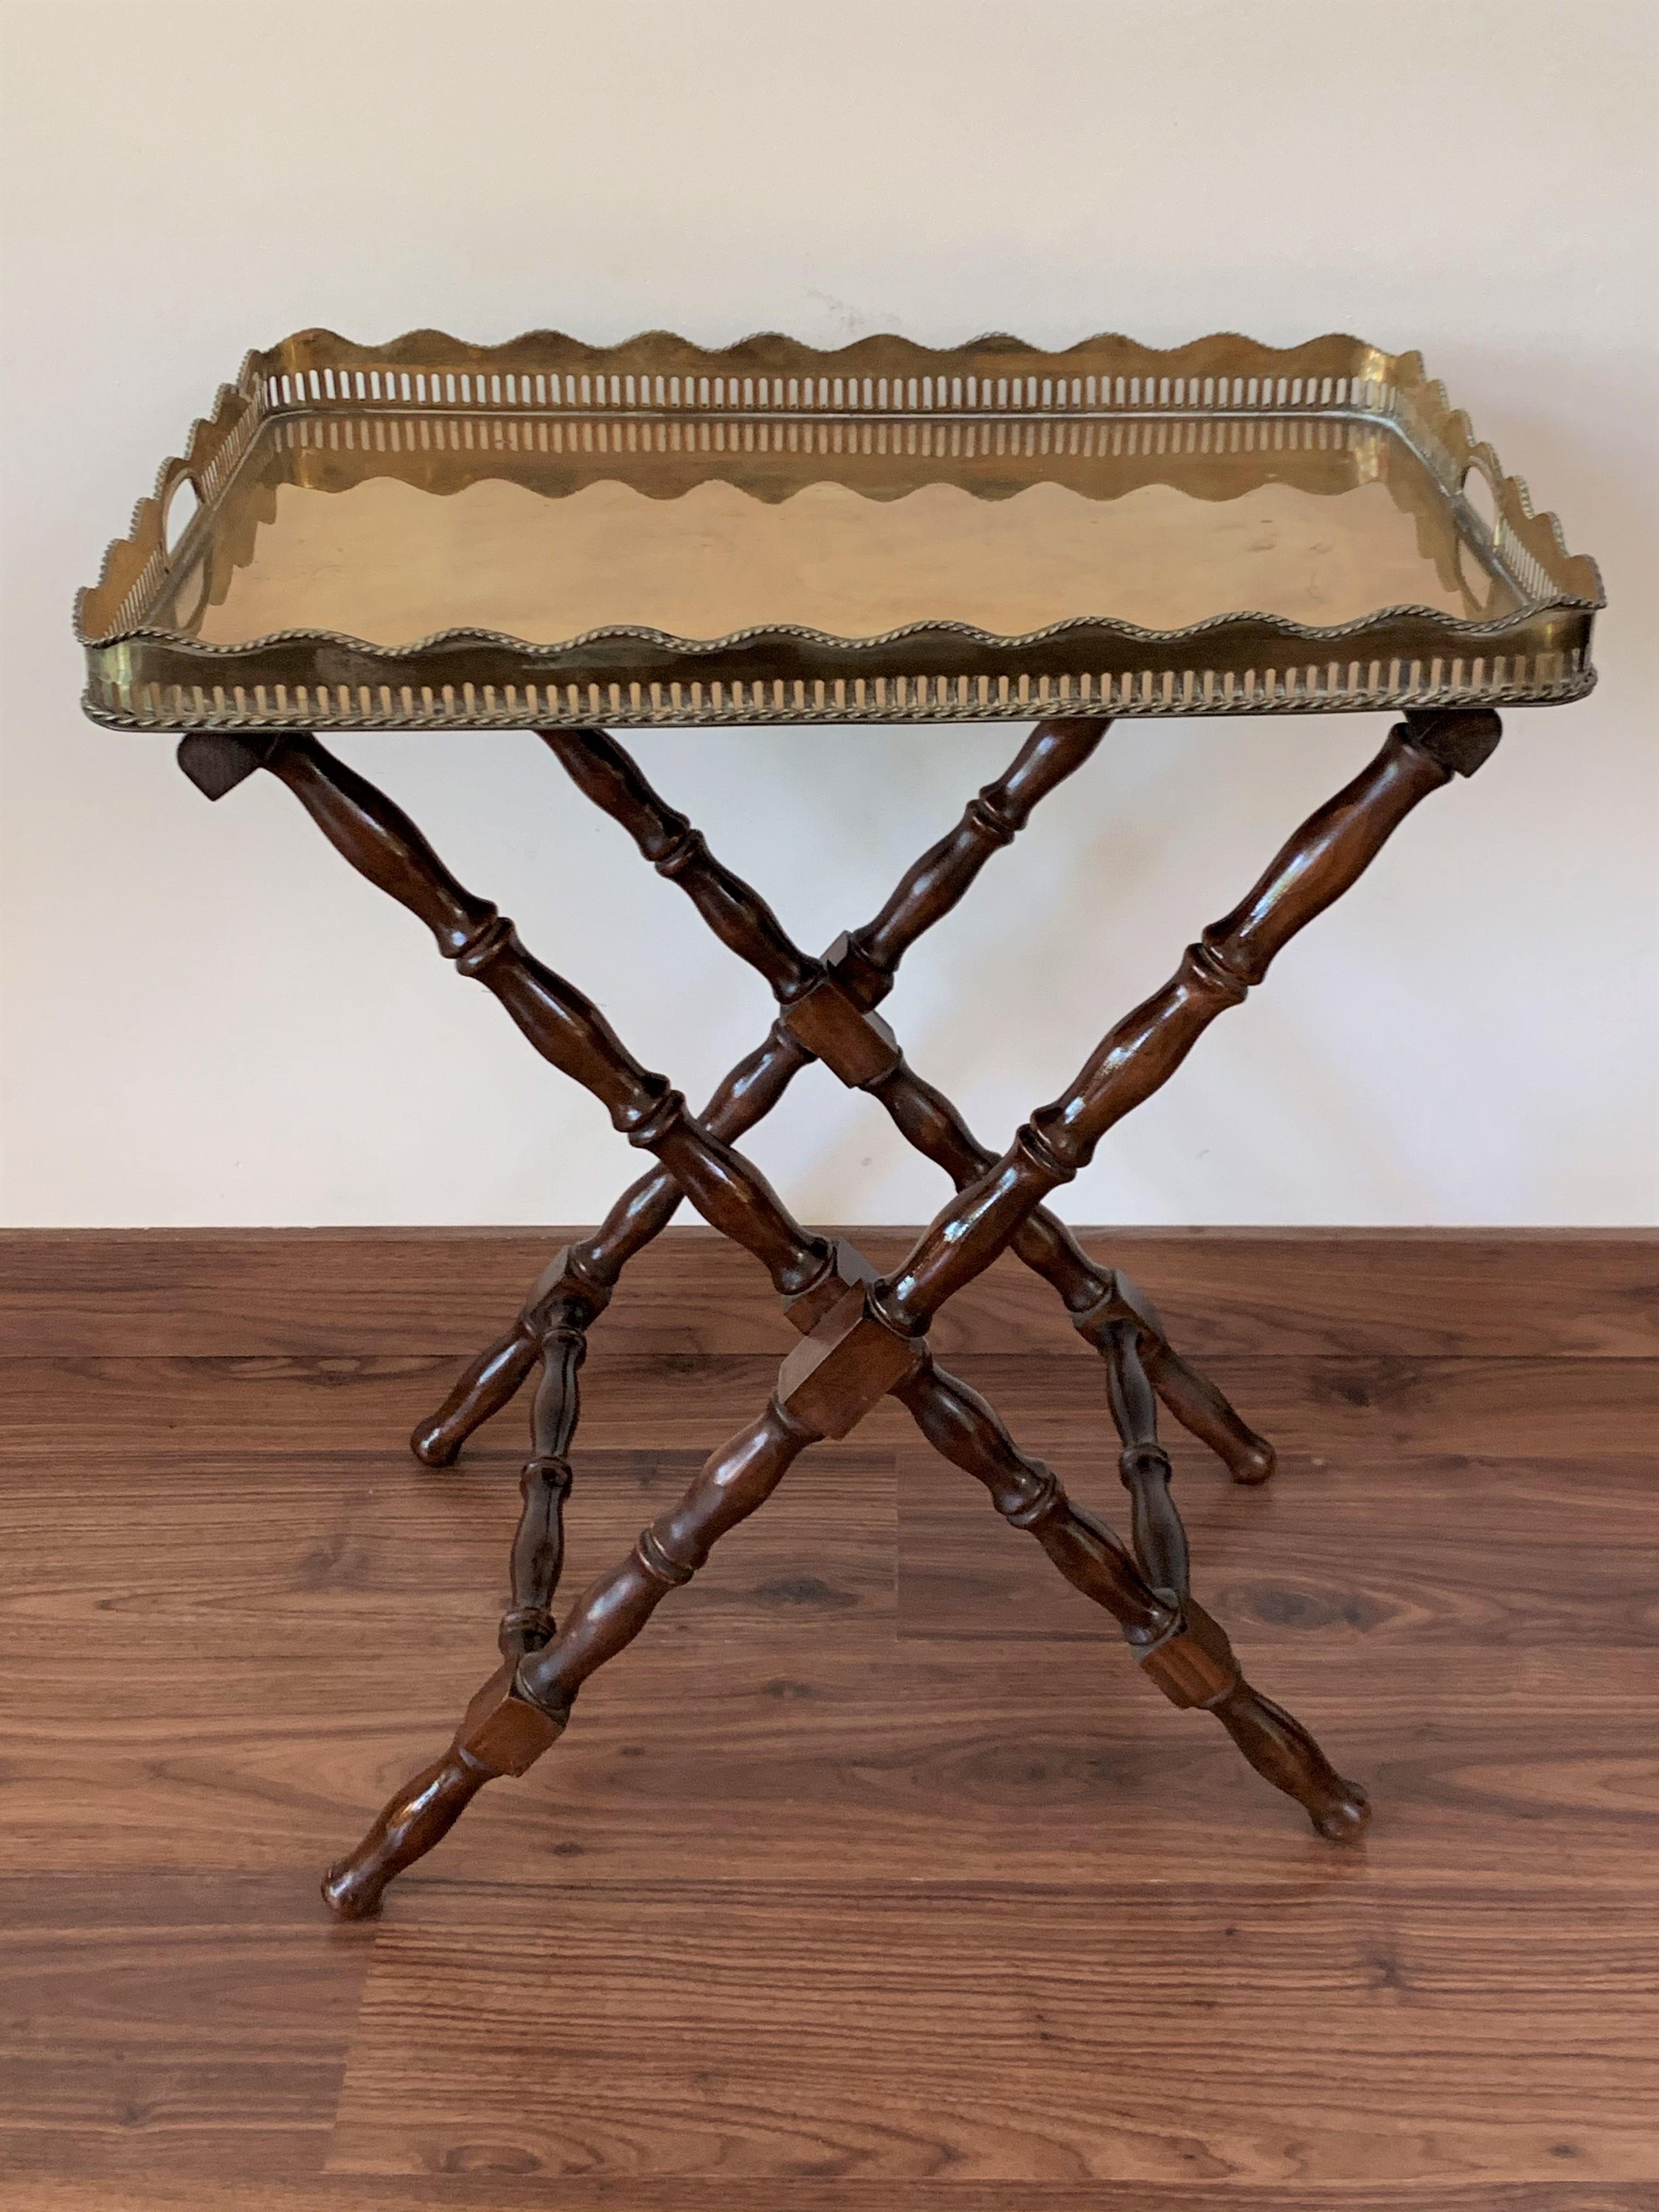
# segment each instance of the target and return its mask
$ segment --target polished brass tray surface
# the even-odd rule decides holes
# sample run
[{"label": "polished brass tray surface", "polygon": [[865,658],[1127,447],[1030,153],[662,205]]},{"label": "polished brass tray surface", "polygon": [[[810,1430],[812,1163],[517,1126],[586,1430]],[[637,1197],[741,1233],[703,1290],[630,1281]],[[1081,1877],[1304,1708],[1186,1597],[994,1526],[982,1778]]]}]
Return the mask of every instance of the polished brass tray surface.
[{"label": "polished brass tray surface", "polygon": [[1411,356],[1334,335],[1283,350],[1223,335],[1164,352],[1106,336],[1051,354],[999,336],[942,351],[885,336],[826,353],[769,334],[714,352],[662,333],[601,349],[550,332],[485,349],[426,331],[369,348],[314,330],[250,356],[76,603],[90,716],[117,726],[245,729],[960,720],[1045,714],[1177,714],[1561,702],[1591,688],[1590,625],[1603,597],[1595,562],[1575,554]]}]

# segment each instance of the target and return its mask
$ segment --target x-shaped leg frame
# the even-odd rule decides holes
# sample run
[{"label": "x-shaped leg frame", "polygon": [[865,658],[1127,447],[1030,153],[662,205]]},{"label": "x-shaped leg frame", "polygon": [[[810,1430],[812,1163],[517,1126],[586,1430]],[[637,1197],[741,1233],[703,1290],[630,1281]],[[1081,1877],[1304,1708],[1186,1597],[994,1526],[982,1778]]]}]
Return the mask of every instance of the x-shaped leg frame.
[{"label": "x-shaped leg frame", "polygon": [[[765,1044],[726,1080],[703,1121],[628,1053],[590,1000],[522,950],[508,921],[456,883],[405,815],[307,736],[254,740],[201,732],[182,741],[180,764],[211,798],[262,765],[283,780],[349,861],[428,923],[444,954],[495,992],[542,1054],[595,1092],[630,1141],[655,1153],[660,1168],[624,1195],[597,1237],[556,1256],[508,1336],[476,1364],[415,1446],[439,1464],[542,1361],[500,1668],[470,1705],[448,1753],[392,1798],[357,1850],[325,1877],[325,1896],[345,1917],[373,1911],[394,1875],[434,1845],[486,1780],[523,1771],[562,1733],[576,1690],[707,1558],[716,1537],[760,1505],[807,1443],[849,1432],[884,1394],[900,1399],[938,1449],[984,1483],[1006,1519],[1035,1534],[1069,1580],[1113,1613],[1141,1663],[1172,1702],[1212,1711],[1263,1777],[1301,1802],[1318,1831],[1336,1841],[1361,1832],[1370,1812],[1363,1790],[1338,1776],[1304,1729],[1243,1681],[1224,1632],[1189,1595],[1186,1540],[1169,1491],[1169,1461],[1156,1437],[1154,1389],[1247,1480],[1271,1473],[1270,1450],[1170,1348],[1157,1315],[1122,1278],[1100,1274],[1042,1201],[1087,1163],[1104,1131],[1167,1080],[1212,1018],[1243,999],[1288,939],[1351,885],[1409,810],[1455,773],[1472,774],[1498,741],[1495,714],[1456,710],[1407,714],[1370,767],[1304,824],[1243,902],[1189,948],[1174,979],[1112,1030],[1065,1094],[1032,1115],[1000,1160],[981,1150],[946,1100],[908,1069],[890,1030],[872,1012],[908,944],[957,900],[984,860],[1100,740],[1103,722],[1048,724],[904,881],[877,921],[815,962],[798,952],[753,890],[726,872],[602,732],[544,732],[576,782],[631,830],[646,855],[684,885],[718,935],[768,976],[784,1011]],[[802,1337],[763,1413],[709,1460],[678,1506],[646,1528],[628,1562],[584,1593],[560,1631],[550,1610],[562,1556],[562,1517],[585,1330],[609,1297],[622,1263],[663,1227],[684,1194],[709,1222],[761,1258]],[[986,1402],[933,1363],[925,1333],[940,1306],[1011,1246],[1053,1282],[1104,1361],[1133,1510],[1133,1552],[1067,1498],[1053,1473],[1019,1451]],[[958,1191],[894,1273],[878,1279],[855,1252],[804,1231],[728,1137],[755,1123],[810,1057],[881,1099],[902,1132],[950,1172]]]},{"label": "x-shaped leg frame", "polygon": [[[848,1087],[866,1090],[883,1104],[902,1134],[963,1188],[992,1163],[948,1098],[913,1073],[890,1031],[871,1011],[891,992],[900,960],[918,938],[957,904],[988,858],[1014,840],[1039,800],[1087,762],[1109,726],[1105,720],[1042,724],[1004,775],[974,797],[956,828],[909,869],[873,921],[839,938],[820,961],[795,948],[761,896],[710,857],[700,834],[651,789],[631,759],[603,732],[557,730],[542,735],[580,787],[633,836],[643,855],[685,891],[715,934],[767,980],[783,1012],[763,1045],[728,1073],[700,1118],[720,1139],[732,1143],[772,1109],[800,1069],[818,1058]],[[410,1446],[428,1466],[452,1464],[466,1437],[508,1402],[553,1340],[584,1331],[610,1300],[623,1267],[665,1227],[682,1194],[661,1171],[630,1187],[592,1237],[562,1250],[536,1283],[510,1329],[467,1368],[434,1417],[416,1425]],[[1014,1241],[1014,1253],[1052,1284],[1077,1328],[1099,1347],[1111,1326],[1132,1314],[1142,1323],[1142,1356],[1170,1411],[1220,1455],[1239,1482],[1261,1483],[1273,1471],[1273,1448],[1241,1420],[1219,1392],[1174,1352],[1148,1298],[1121,1273],[1099,1271],[1063,1224],[1040,1207]]]}]

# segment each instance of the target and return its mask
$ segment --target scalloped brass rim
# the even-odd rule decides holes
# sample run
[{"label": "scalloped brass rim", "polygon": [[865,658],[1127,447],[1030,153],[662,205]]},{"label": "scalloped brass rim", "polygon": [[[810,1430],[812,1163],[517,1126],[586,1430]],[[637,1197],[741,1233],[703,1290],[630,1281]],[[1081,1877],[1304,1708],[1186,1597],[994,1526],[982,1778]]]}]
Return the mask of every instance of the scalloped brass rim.
[{"label": "scalloped brass rim", "polygon": [[[658,331],[601,346],[544,330],[483,347],[428,329],[368,347],[316,328],[246,356],[236,385],[220,387],[213,416],[195,423],[184,456],[165,461],[125,538],[111,543],[96,583],[76,596],[76,633],[89,659],[88,711],[100,720],[143,722],[130,697],[154,653],[173,665],[196,663],[210,687],[239,663],[307,647],[413,679],[451,680],[455,670],[423,665],[475,647],[545,672],[600,644],[630,650],[696,664],[776,644],[823,653],[837,674],[904,643],[966,649],[965,672],[982,676],[985,654],[1015,656],[1071,638],[1122,654],[1243,635],[1292,647],[1363,647],[1368,636],[1415,627],[1423,652],[1472,654],[1538,622],[1534,647],[1565,650],[1571,663],[1517,688],[1524,698],[1558,698],[1588,670],[1589,619],[1606,601],[1595,562],[1568,551],[1556,516],[1534,512],[1529,495],[1411,353],[1396,357],[1340,332],[1279,348],[1237,333],[1215,333],[1161,349],[1106,332],[1049,351],[998,331],[951,347],[880,334],[823,349],[765,331],[713,349]],[[592,417],[623,412],[610,398],[550,407],[500,401],[501,380],[536,375],[607,380],[617,392],[642,374],[713,380],[720,401],[676,403],[677,416],[893,418],[994,416],[1017,421],[1238,413],[1196,402],[1204,381],[1251,384],[1250,415],[1289,412],[1283,395],[1307,384],[1314,412],[1389,417],[1455,502],[1470,469],[1480,468],[1494,491],[1494,549],[1525,590],[1521,613],[1475,621],[1404,603],[1328,627],[1238,609],[1170,630],[1082,614],[1034,631],[1002,635],[957,621],[927,621],[859,638],[798,624],[757,625],[699,640],[624,623],[537,645],[502,632],[455,627],[392,647],[330,629],[282,629],[232,645],[204,643],[147,618],[262,426],[270,419],[365,404],[335,378],[387,378],[400,380],[369,403],[406,413],[457,413],[453,395],[410,401],[410,378],[478,384],[459,412]],[[911,400],[943,377],[1052,392],[1055,375],[1148,386],[1149,401],[1130,406],[1016,399],[926,406],[842,403],[842,389],[854,372],[866,389],[879,379]],[[743,392],[789,377],[818,379],[835,404],[754,404]],[[166,505],[184,477],[196,489],[201,509],[170,553],[163,539]],[[1311,394],[1333,386],[1376,394],[1376,407],[1322,405]],[[1323,703],[1342,706],[1339,686]]]}]

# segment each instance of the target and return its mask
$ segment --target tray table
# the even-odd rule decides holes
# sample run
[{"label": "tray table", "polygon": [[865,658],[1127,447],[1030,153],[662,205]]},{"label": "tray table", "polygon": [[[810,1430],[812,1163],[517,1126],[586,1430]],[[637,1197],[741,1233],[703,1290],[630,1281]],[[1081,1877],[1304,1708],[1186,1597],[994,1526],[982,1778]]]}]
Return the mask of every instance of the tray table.
[{"label": "tray table", "polygon": [[[343,1917],[374,1911],[390,1880],[439,1841],[484,1782],[524,1772],[562,1733],[576,1692],[819,1439],[845,1435],[886,1394],[1117,1624],[1141,1667],[1173,1704],[1212,1712],[1252,1765],[1336,1842],[1360,1835],[1370,1808],[1299,1723],[1244,1680],[1224,1630],[1197,1601],[1157,1419],[1159,1401],[1246,1484],[1271,1476],[1273,1449],[1174,1347],[1147,1294],[1090,1255],[1044,1204],[1306,923],[1352,884],[1413,806],[1490,757],[1502,707],[1560,703],[1588,692],[1601,580],[1425,375],[1421,362],[1334,335],[1282,351],[1227,335],[1164,352],[1107,336],[1052,354],[1001,336],[940,351],[887,336],[824,354],[773,335],[712,352],[659,332],[603,349],[546,332],[482,349],[427,331],[372,348],[313,330],[249,357],[76,604],[90,716],[114,728],[178,731],[184,771],[215,799],[260,769],[281,780],[350,865],[428,923],[443,955],[494,993],[543,1057],[593,1091],[652,1166],[597,1229],[553,1257],[515,1318],[410,1440],[435,1468],[538,1372],[498,1666],[438,1759],[400,1790],[323,1887]],[[1170,981],[1109,1031],[1072,1085],[994,1153],[907,1060],[878,1008],[905,953],[1123,716],[1375,710],[1402,713],[1375,761],[1297,830],[1243,899],[1188,949]],[[527,728],[775,993],[779,1018],[696,1117],[574,985],[527,952],[492,904],[459,885],[406,814],[319,743],[318,731]],[[813,957],[599,726],[1036,720],[1013,760],[903,878],[878,915]],[[761,1260],[801,1338],[766,1406],[560,1621],[554,1615],[584,1346],[627,1261],[665,1228],[683,1199]],[[933,1361],[926,1332],[939,1307],[1007,1249],[1046,1279],[1103,1364],[1132,1524],[1126,1544],[1017,1446],[993,1408]],[[881,1279],[849,1244],[802,1228],[736,1144],[813,1060],[874,1099],[955,1190],[899,1269]]]}]

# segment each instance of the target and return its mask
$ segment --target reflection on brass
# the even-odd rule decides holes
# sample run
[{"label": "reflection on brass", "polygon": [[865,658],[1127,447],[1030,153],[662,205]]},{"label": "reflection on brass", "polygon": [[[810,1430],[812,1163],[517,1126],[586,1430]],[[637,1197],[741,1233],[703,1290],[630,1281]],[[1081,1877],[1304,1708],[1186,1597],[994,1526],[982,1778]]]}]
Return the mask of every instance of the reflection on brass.
[{"label": "reflection on brass", "polygon": [[[1098,590],[1118,617],[1151,629],[1180,628],[1245,606],[1304,623],[1358,621],[1380,604],[1418,603],[1464,617],[1480,611],[1466,588],[1448,586],[1380,482],[1325,498],[1280,483],[1223,505],[1156,483],[1109,502],[1047,483],[994,504],[947,483],[927,485],[892,502],[872,502],[837,483],[812,483],[784,505],[764,506],[727,483],[710,481],[668,502],[611,480],[554,501],[499,477],[438,501],[393,477],[378,477],[337,495],[283,484],[244,566],[225,568],[197,621],[167,609],[163,620],[212,644],[240,645],[286,627],[334,630],[397,648],[450,625],[494,630],[542,645],[629,622],[693,641],[716,638],[747,626],[799,625],[860,639],[939,617],[1014,636],[1062,622],[1076,612],[1079,592]],[[204,558],[179,587],[184,609],[203,599]]]},{"label": "reflection on brass", "polygon": [[[250,359],[76,605],[94,720],[171,728],[957,720],[1069,710],[1188,714],[1574,698],[1594,683],[1588,647],[1601,580],[1423,376],[1421,363],[1334,337],[1281,352],[1230,337],[1163,353],[1109,337],[1050,355],[999,337],[943,353],[882,337],[826,355],[769,336],[714,354],[659,334],[602,350],[545,333],[489,350],[424,332],[372,349],[313,331]],[[187,482],[200,509],[168,550],[166,511]],[[1491,529],[1461,489],[1469,469],[1486,477],[1498,519]]]}]

